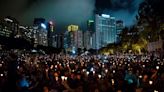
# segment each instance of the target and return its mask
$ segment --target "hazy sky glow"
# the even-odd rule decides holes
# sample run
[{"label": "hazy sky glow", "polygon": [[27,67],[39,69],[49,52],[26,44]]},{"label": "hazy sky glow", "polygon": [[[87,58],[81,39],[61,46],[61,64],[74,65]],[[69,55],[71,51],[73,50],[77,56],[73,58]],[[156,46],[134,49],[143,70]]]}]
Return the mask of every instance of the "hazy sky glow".
[{"label": "hazy sky glow", "polygon": [[84,31],[86,28],[86,21],[89,19],[93,18],[93,14],[96,9],[105,9],[104,13],[107,13],[117,18],[115,19],[120,19],[124,21],[126,25],[130,25],[134,23],[135,18],[135,14],[136,16],[138,9],[138,5],[143,1],[141,0],[1,0],[0,3],[0,12],[1,10],[0,16],[1,18],[9,15],[15,17],[19,20],[21,24],[28,25],[32,25],[33,21],[33,18],[38,17],[42,17],[47,19],[48,20],[54,20],[57,28],[57,30],[62,30],[62,31],[66,30],[66,26],[70,24],[78,24]]}]

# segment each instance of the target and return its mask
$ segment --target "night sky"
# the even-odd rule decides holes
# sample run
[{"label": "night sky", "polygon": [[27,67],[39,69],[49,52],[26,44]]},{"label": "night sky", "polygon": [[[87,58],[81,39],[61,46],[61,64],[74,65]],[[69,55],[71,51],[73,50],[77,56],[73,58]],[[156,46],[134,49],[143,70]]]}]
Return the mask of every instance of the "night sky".
[{"label": "night sky", "polygon": [[133,24],[135,20],[135,17],[137,13],[139,4],[143,1],[141,0],[0,0],[0,9],[1,13],[0,14],[0,18],[2,18],[6,16],[12,16],[19,20],[20,22],[20,24],[27,25],[32,25],[33,21],[34,18],[38,17],[42,17],[48,19],[46,20],[51,20],[55,21],[56,28],[58,31],[62,31],[66,30],[66,26],[70,24],[75,24],[80,25],[80,26],[82,30],[86,30],[86,21],[89,19],[93,18],[93,16],[94,12],[98,11],[103,10],[103,13],[106,13],[111,15],[112,16],[116,17],[116,19],[120,19],[124,21],[125,25],[127,25],[128,26]]}]

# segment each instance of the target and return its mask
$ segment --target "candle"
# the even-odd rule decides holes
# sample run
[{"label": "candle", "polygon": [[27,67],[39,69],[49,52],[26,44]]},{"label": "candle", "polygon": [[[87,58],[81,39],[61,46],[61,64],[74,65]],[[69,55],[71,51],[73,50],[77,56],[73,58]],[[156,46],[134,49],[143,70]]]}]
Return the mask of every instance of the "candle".
[{"label": "candle", "polygon": [[3,77],[3,74],[0,74],[1,77]]},{"label": "candle", "polygon": [[105,71],[107,74],[108,70],[108,69],[106,69]]},{"label": "candle", "polygon": [[159,92],[156,90],[154,90],[154,92]]},{"label": "candle", "polygon": [[95,71],[93,71],[93,74],[95,74]]},{"label": "candle", "polygon": [[115,73],[115,70],[113,70],[113,73]]},{"label": "candle", "polygon": [[143,69],[145,66],[146,65],[142,65]]},{"label": "candle", "polygon": [[142,75],[140,75],[139,78],[142,78]]},{"label": "candle", "polygon": [[150,80],[149,83],[151,86],[153,83],[153,81]]},{"label": "candle", "polygon": [[0,67],[2,67],[2,64],[0,64]]},{"label": "candle", "polygon": [[67,80],[67,77],[64,77],[65,81]]},{"label": "candle", "polygon": [[100,80],[102,76],[99,74],[98,76]]},{"label": "candle", "polygon": [[159,66],[156,66],[156,69],[159,70]]},{"label": "candle", "polygon": [[111,79],[112,85],[114,85],[115,81],[114,83],[114,79]]},{"label": "candle", "polygon": [[87,70],[86,74],[88,75],[89,73]]},{"label": "candle", "polygon": [[58,77],[55,77],[56,81],[58,81]]},{"label": "candle", "polygon": [[64,81],[65,77],[66,76],[61,76],[62,81]]}]

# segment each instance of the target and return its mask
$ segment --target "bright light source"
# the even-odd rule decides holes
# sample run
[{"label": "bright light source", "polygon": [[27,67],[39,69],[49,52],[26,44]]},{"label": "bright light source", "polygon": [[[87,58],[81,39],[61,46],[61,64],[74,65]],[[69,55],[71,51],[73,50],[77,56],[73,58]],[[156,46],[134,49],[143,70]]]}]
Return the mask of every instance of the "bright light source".
[{"label": "bright light source", "polygon": [[110,18],[110,15],[104,14],[100,15],[105,18]]},{"label": "bright light source", "polygon": [[51,21],[49,21],[49,24],[53,25],[53,22]]},{"label": "bright light source", "polygon": [[98,75],[98,76],[100,80],[102,76],[100,75]]},{"label": "bright light source", "polygon": [[65,77],[66,76],[61,76],[62,81],[64,81]]},{"label": "bright light source", "polygon": [[159,70],[159,66],[156,66],[156,69]]},{"label": "bright light source", "polygon": [[149,83],[151,86],[153,83],[153,81],[150,80]]},{"label": "bright light source", "polygon": [[45,24],[43,23],[41,23],[41,27],[45,29],[47,28]]}]

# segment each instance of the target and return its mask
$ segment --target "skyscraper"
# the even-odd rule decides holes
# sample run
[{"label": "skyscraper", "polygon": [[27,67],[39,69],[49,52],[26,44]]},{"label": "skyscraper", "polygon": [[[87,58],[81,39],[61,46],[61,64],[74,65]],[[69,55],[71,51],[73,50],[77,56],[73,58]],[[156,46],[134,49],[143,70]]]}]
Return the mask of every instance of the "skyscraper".
[{"label": "skyscraper", "polygon": [[118,20],[116,21],[116,25],[117,37],[117,43],[120,42],[119,34],[121,33],[124,27],[123,21],[122,20]]},{"label": "skyscraper", "polygon": [[8,37],[15,37],[17,34],[19,30],[19,23],[15,18],[8,16],[9,17],[5,17],[0,23],[0,35]]},{"label": "skyscraper", "polygon": [[84,48],[88,49],[92,48],[92,36],[95,31],[94,30],[94,20],[88,20],[87,23],[87,29],[88,30],[84,31],[83,36],[83,42]]},{"label": "skyscraper", "polygon": [[47,24],[45,19],[43,18],[35,18],[34,20],[34,24],[35,38],[36,38],[35,41],[38,45],[48,46],[48,40],[47,33],[48,35],[47,28]]},{"label": "skyscraper", "polygon": [[96,14],[95,17],[95,31],[93,35],[93,48],[95,49],[99,49],[106,46],[110,43],[115,43],[117,39],[116,34],[117,36],[116,27],[116,22],[115,17],[111,17],[110,15],[102,14],[103,15]]},{"label": "skyscraper", "polygon": [[55,30],[54,23],[53,21],[49,21],[47,24],[47,28],[48,34],[47,33],[48,39],[48,46],[52,46],[53,48],[53,38],[54,34],[53,36],[54,32],[54,28]]},{"label": "skyscraper", "polygon": [[76,49],[77,50],[79,48],[83,48],[83,33],[80,29],[79,31],[79,27],[76,25],[69,25],[68,27],[68,31],[65,32],[64,39],[64,48],[70,51],[73,49],[75,50]]}]

